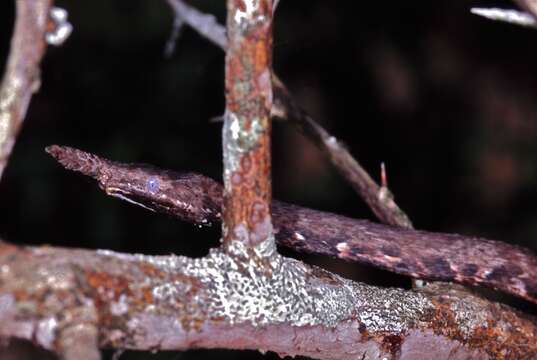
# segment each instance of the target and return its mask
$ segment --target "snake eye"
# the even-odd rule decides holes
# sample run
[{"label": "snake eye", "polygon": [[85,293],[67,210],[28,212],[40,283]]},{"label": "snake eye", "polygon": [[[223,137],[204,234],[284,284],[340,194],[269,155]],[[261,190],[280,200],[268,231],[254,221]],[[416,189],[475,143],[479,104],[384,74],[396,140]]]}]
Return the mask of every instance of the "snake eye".
[{"label": "snake eye", "polygon": [[159,181],[155,178],[149,178],[146,183],[146,188],[149,192],[154,193],[158,191],[159,187]]}]

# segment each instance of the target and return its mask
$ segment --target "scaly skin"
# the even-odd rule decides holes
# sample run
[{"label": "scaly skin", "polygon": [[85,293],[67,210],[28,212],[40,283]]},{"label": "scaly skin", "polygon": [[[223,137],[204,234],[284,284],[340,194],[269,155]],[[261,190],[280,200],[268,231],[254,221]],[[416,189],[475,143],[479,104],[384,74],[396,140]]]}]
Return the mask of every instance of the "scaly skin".
[{"label": "scaly skin", "polygon": [[[275,201],[271,205],[277,244],[302,252],[330,256],[371,265],[415,278],[456,282],[468,285],[483,285],[520,297],[537,304],[537,256],[527,249],[488,239],[405,229],[379,224]],[[95,155],[72,148],[54,145],[45,149],[66,168],[95,178],[106,193],[157,212],[162,212],[199,225],[210,225],[221,221],[222,185],[211,179],[195,173],[178,173],[140,164],[124,164],[103,159]]]}]

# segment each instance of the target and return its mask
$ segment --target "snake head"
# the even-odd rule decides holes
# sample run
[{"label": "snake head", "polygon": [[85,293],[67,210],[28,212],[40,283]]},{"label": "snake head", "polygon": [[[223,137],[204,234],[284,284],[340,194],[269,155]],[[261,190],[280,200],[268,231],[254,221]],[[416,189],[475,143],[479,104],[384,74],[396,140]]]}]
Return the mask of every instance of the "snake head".
[{"label": "snake head", "polygon": [[220,206],[222,199],[222,186],[213,180],[202,175],[191,173],[179,173],[160,169],[144,164],[124,164],[105,159],[77,149],[63,146],[54,145],[46,148],[46,151],[62,164],[67,169],[79,172],[96,179],[101,189],[109,195],[142,207],[155,212],[165,213],[199,225],[210,225],[220,219]]}]

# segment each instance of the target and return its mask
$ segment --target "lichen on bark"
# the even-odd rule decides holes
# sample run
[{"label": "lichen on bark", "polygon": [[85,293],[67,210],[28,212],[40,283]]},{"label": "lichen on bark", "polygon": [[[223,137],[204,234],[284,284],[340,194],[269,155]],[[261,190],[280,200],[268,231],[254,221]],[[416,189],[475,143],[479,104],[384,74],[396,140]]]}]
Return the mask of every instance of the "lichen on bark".
[{"label": "lichen on bark", "polygon": [[226,107],[223,130],[224,174],[224,184],[223,231],[224,247],[229,247],[230,241],[240,241],[250,247],[254,247],[265,241],[274,243],[273,230],[270,213],[271,191],[270,138],[271,129],[270,116],[272,104],[271,69],[272,45],[272,5],[270,0],[233,0],[228,2],[227,26],[229,39],[226,57]]}]

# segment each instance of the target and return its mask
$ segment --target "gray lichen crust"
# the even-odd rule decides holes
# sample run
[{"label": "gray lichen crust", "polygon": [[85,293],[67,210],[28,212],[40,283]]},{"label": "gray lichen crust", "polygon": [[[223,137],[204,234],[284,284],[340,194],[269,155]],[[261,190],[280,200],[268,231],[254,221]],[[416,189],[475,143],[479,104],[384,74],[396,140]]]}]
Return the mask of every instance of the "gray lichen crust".
[{"label": "gray lichen crust", "polygon": [[[369,332],[384,331],[403,331],[416,327],[415,320],[423,317],[433,306],[426,296],[397,289],[388,290],[355,283],[315,267],[311,267],[293,259],[283,257],[277,253],[271,242],[264,242],[253,250],[238,241],[232,241],[226,251],[219,249],[212,249],[207,257],[196,259],[191,259],[184,257],[160,257],[137,255],[138,259],[149,263],[166,272],[179,272],[185,275],[194,277],[200,281],[204,292],[201,296],[208,301],[207,312],[212,319],[224,320],[231,324],[246,323],[256,326],[285,323],[295,326],[320,326],[333,327],[345,321],[359,321]],[[101,252],[104,255],[119,256],[112,252]]]},{"label": "gray lichen crust", "polygon": [[240,166],[240,160],[243,155],[254,148],[258,142],[260,136],[264,133],[264,129],[259,118],[255,118],[251,119],[250,129],[245,131],[245,126],[246,118],[235,113],[226,111],[224,125],[223,124],[224,164],[225,174],[224,179],[229,192],[231,184],[231,176]]}]

